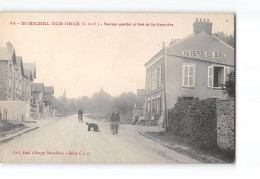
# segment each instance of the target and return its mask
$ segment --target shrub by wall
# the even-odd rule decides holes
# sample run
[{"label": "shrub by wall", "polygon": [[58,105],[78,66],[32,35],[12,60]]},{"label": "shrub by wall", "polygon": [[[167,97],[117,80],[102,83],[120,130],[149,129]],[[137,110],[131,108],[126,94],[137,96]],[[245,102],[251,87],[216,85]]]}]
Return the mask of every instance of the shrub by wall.
[{"label": "shrub by wall", "polygon": [[184,139],[190,143],[200,148],[209,148],[217,146],[217,130],[216,107],[216,100],[212,99],[208,99],[206,100],[182,101],[178,101],[175,105],[173,109],[169,110],[168,116],[169,122],[169,126],[167,127],[167,131],[179,137]]}]

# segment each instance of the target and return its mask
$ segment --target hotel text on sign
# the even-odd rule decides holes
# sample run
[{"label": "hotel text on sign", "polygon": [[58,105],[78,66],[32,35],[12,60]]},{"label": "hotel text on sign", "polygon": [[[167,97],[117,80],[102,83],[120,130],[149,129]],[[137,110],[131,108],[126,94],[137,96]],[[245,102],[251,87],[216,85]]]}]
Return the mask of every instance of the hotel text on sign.
[{"label": "hotel text on sign", "polygon": [[216,51],[208,51],[192,50],[183,50],[182,53],[183,56],[188,57],[196,57],[211,58],[225,58],[226,56],[226,54],[222,52]]}]

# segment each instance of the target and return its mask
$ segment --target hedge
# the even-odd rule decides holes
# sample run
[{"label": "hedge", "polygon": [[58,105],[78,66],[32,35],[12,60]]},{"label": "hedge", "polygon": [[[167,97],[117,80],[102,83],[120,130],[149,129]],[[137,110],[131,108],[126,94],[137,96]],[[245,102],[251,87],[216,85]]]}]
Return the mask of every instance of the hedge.
[{"label": "hedge", "polygon": [[178,101],[175,105],[173,109],[169,110],[168,116],[169,124],[167,128],[167,132],[169,132],[179,137],[184,139],[190,143],[200,148],[211,148],[217,146],[217,129],[216,106],[216,101],[213,99],[208,99],[206,100],[182,101]]}]

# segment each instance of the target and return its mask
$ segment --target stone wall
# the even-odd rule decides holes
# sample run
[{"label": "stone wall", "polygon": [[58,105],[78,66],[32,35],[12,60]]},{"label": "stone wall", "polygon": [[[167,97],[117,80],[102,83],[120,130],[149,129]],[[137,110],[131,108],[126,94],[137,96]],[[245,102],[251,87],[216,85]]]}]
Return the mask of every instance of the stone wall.
[{"label": "stone wall", "polygon": [[29,119],[30,117],[30,104],[29,102],[21,101],[0,101],[0,108],[2,119],[3,120],[9,120],[22,122]]},{"label": "stone wall", "polygon": [[234,150],[235,148],[235,126],[234,122],[235,118],[235,109],[234,100],[218,100],[216,101],[216,105],[217,111],[216,109],[217,121],[217,143],[220,148],[226,150]]},{"label": "stone wall", "polygon": [[7,78],[8,80],[7,72],[8,66],[6,65],[8,65],[7,61],[4,61],[0,60],[0,100],[7,100]]}]

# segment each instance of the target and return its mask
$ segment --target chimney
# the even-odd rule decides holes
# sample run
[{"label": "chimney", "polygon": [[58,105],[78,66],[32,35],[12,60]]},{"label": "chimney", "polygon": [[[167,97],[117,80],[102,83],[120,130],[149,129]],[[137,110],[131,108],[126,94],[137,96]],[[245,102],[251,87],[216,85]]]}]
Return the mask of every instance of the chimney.
[{"label": "chimney", "polygon": [[198,18],[196,18],[196,20],[193,24],[193,33],[198,34],[202,32],[203,31],[209,34],[210,36],[212,33],[212,22],[209,22],[209,19],[205,20],[207,19],[203,19],[203,22],[201,18],[198,22]]}]

